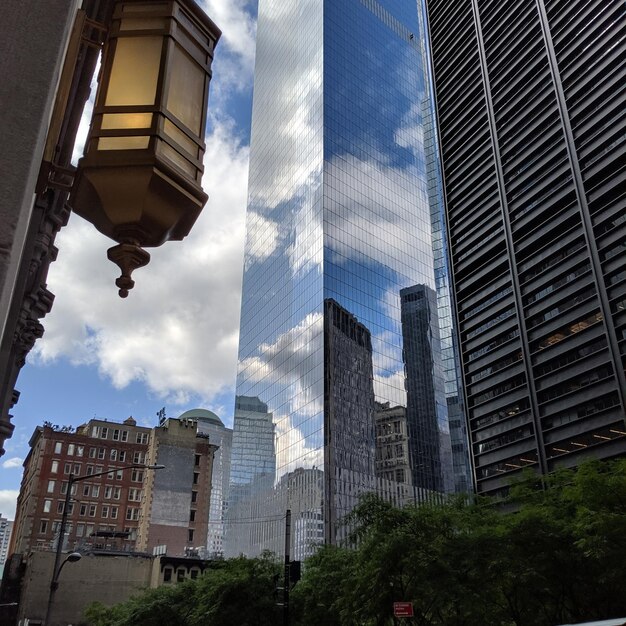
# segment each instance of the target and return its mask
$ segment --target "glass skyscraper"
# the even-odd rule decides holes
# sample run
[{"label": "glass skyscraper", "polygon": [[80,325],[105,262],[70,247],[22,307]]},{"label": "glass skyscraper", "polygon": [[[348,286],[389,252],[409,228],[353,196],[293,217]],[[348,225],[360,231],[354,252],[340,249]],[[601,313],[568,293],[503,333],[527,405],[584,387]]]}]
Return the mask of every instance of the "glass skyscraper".
[{"label": "glass skyscraper", "polygon": [[247,545],[259,543],[250,538],[265,529],[264,524],[254,528],[249,522],[264,517],[263,513],[267,505],[265,499],[274,499],[273,490],[276,473],[275,430],[272,413],[268,411],[268,406],[257,397],[236,396],[235,405],[227,508],[225,518],[225,530],[224,553],[227,557],[237,556]]},{"label": "glass skyscraper", "polygon": [[435,291],[423,284],[401,289],[401,313],[407,397],[406,409],[409,450],[409,458],[418,460],[411,466],[413,484],[437,492],[447,493],[454,491],[451,443],[449,431],[438,427],[447,420],[447,407],[444,389],[444,378],[440,352],[439,326]]},{"label": "glass skyscraper", "polygon": [[[451,312],[446,297],[447,281],[435,278],[435,266],[445,273],[445,265],[434,258],[433,219],[441,240],[440,214],[429,198],[438,192],[437,181],[429,180],[432,137],[431,98],[425,65],[425,38],[419,4],[402,0],[259,0],[247,225],[237,395],[265,404],[275,430],[275,473],[271,484],[263,477],[247,479],[248,490],[228,510],[226,554],[255,554],[266,548],[282,552],[285,508],[313,538],[331,543],[342,541],[346,532],[340,521],[364,492],[376,490],[392,500],[402,499],[400,486],[376,476],[375,402],[407,408],[407,373],[409,367],[402,337],[415,328],[423,314],[402,307],[400,291],[418,286],[438,296],[439,316],[429,311],[446,332],[429,334],[430,341],[420,347],[421,363],[429,368],[423,375],[438,379],[427,386],[432,402],[421,402],[419,417],[435,429],[433,441],[444,442],[445,454],[436,449],[438,464],[415,456],[428,454],[425,447],[413,446],[412,468],[433,467],[439,476],[428,485],[450,491],[454,486],[446,396],[458,397],[458,388],[450,389],[445,358],[451,358]],[[235,411],[232,472],[240,465],[251,468],[242,440]],[[409,493],[421,499],[427,491],[417,483]],[[233,473],[231,495],[238,479]],[[441,260],[442,242],[436,249]]]}]

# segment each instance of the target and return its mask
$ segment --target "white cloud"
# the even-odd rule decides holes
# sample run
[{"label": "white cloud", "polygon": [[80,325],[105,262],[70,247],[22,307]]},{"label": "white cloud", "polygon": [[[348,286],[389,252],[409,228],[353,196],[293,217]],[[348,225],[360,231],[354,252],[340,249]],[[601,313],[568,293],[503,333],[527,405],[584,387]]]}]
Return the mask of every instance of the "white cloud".
[{"label": "white cloud", "polygon": [[298,324],[279,335],[273,343],[260,345],[256,354],[244,360],[240,366],[248,381],[263,381],[264,386],[272,386],[278,390],[275,399],[280,398],[284,403],[280,413],[274,413],[273,420],[276,426],[276,456],[277,478],[300,467],[323,467],[323,444],[318,427],[307,436],[311,425],[310,420],[323,413],[323,381],[316,372],[315,364],[322,360],[323,336],[323,316],[321,312],[307,314]]},{"label": "white cloud", "polygon": [[405,115],[400,127],[396,130],[395,137],[395,141],[399,146],[411,149],[417,159],[423,158],[424,150],[424,134],[423,111],[428,112],[428,105],[426,100],[419,103],[414,103]]},{"label": "white cloud", "polygon": [[[303,0],[299,2],[275,2],[264,7],[263,31],[257,53],[264,61],[264,80],[255,85],[255,115],[253,133],[256,139],[257,157],[251,171],[251,179],[256,179],[254,201],[266,215],[277,206],[297,196],[306,196],[310,185],[318,180],[322,165],[322,112],[323,108],[322,71],[322,48],[319,44],[322,33],[322,22],[318,4],[315,0]],[[303,24],[307,24],[307,37],[294,38],[292,32]],[[276,50],[280,50],[281,64],[269,62]],[[272,156],[276,145],[280,145],[281,159]]]},{"label": "white cloud", "polygon": [[4,461],[1,466],[6,469],[11,469],[21,467],[23,463],[23,459],[18,457],[14,457]]},{"label": "white cloud", "polygon": [[401,334],[394,330],[385,330],[371,336],[373,355],[373,364],[374,374],[378,374],[382,376],[387,376],[394,372],[399,368],[403,368]]},{"label": "white cloud", "polygon": [[406,407],[407,401],[407,395],[405,389],[405,375],[401,369],[386,376],[379,374],[374,375],[373,383],[375,396],[377,401],[382,403],[386,402],[390,402],[391,406],[401,405]]},{"label": "white cloud", "polygon": [[253,211],[249,211],[247,215],[247,248],[251,256],[259,260],[263,260],[271,256],[278,246],[279,234],[279,227],[277,223]]},{"label": "white cloud", "polygon": [[[346,258],[350,258],[358,254],[404,276],[409,284],[422,283],[434,287],[433,257],[430,212],[424,178],[415,167],[400,168],[381,164],[375,161],[360,160],[350,154],[342,157],[335,157],[326,165],[326,175],[332,177],[337,188],[350,188],[350,194],[335,210],[326,212],[327,230],[334,235],[328,240],[328,247]],[[394,306],[393,298],[386,296],[385,307]],[[416,180],[421,184],[415,189]]]},{"label": "white cloud", "polygon": [[[283,384],[297,386],[298,390],[309,389],[309,377],[315,380],[310,363],[307,359],[321,351],[323,338],[323,316],[321,312],[314,312],[306,315],[304,319],[293,327],[280,334],[272,344],[261,344],[254,355],[243,360],[240,365],[240,372],[245,379],[256,382],[265,380],[268,385],[279,380],[283,380]],[[291,400],[292,404],[299,395],[292,392]],[[304,407],[304,402],[298,404]]]},{"label": "white cloud", "polygon": [[243,0],[201,0],[200,4],[204,10],[223,32],[218,45],[227,47],[229,51],[235,54],[242,59],[242,65],[252,66],[254,62],[255,48],[255,37],[256,25],[254,19],[246,8],[247,2]]},{"label": "white cloud", "polygon": [[97,87],[97,80],[100,70],[101,55],[99,55],[93,77],[91,83],[91,90],[90,95],[84,107],[76,138],[71,162],[76,165],[78,161],[83,155],[84,150],[94,106]]},{"label": "white cloud", "polygon": [[311,447],[311,442],[307,442],[302,429],[294,425],[293,417],[285,417],[285,419],[279,419],[276,423],[276,479],[299,468],[311,469],[313,468],[324,469],[324,456],[323,441],[317,441],[315,447]]},{"label": "white cloud", "polygon": [[229,92],[233,90],[241,91],[250,87],[254,68],[256,25],[255,20],[247,10],[245,0],[200,0],[199,4],[222,31],[222,36],[217,46],[213,65],[214,79],[211,85],[211,106],[222,104],[228,97]]},{"label": "white cloud", "polygon": [[50,267],[49,287],[57,296],[53,310],[46,320],[46,334],[35,346],[34,358],[47,363],[64,355],[76,364],[96,364],[102,374],[120,389],[133,381],[142,381],[156,394],[173,403],[186,403],[194,392],[208,401],[222,390],[232,386],[235,373],[241,284],[248,149],[237,144],[231,124],[217,119],[207,140],[206,168],[203,184],[211,197],[185,242],[170,242],[151,250],[152,259],[148,267],[137,270],[133,276],[137,284],[126,300],[118,298],[114,282],[120,270],[106,259],[106,249],[113,244],[80,218],[72,216],[69,225],[58,235],[59,260]]},{"label": "white cloud", "polygon": [[16,490],[8,490],[4,489],[0,491],[0,513],[10,520],[14,520],[18,495],[20,491]]}]

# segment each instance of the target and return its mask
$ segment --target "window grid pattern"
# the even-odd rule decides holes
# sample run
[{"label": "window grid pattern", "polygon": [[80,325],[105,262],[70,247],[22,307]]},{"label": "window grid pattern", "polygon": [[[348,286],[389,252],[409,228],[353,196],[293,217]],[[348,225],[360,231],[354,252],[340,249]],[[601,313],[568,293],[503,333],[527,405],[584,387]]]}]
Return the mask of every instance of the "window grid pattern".
[{"label": "window grid pattern", "polygon": [[[347,531],[338,521],[355,506],[361,493],[376,490],[397,502],[424,497],[427,475],[445,472],[445,489],[454,490],[446,381],[454,381],[441,363],[452,354],[450,299],[434,300],[429,319],[433,329],[439,325],[437,308],[444,311],[447,343],[442,357],[441,334],[403,325],[401,290],[420,286],[440,295],[448,281],[436,280],[429,182],[425,137],[430,100],[425,78],[424,45],[417,5],[398,0],[304,1],[260,1],[250,163],[249,193],[236,404],[261,402],[274,430],[275,473],[270,483],[267,472],[255,464],[267,449],[260,436],[255,450],[250,447],[252,425],[241,409],[235,411],[229,507],[226,517],[225,554],[255,554],[266,548],[282,553],[285,508],[291,509],[297,537],[311,537],[331,543],[343,542]],[[402,482],[376,476],[375,402],[403,409],[409,421],[417,412],[417,397],[429,396],[428,428],[433,445],[413,454],[413,473],[402,472]],[[402,344],[408,334],[428,353],[428,375],[409,388],[407,378],[413,356]],[[293,553],[308,553],[305,544],[293,546]],[[410,438],[417,435],[416,425],[407,425]],[[458,399],[457,384],[448,396]]]}]

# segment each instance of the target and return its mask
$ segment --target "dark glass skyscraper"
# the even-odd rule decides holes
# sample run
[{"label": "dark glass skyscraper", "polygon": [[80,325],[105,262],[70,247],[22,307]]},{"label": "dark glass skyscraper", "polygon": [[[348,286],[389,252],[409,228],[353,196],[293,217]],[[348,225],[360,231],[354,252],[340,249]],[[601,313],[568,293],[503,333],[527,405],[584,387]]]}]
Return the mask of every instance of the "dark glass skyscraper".
[{"label": "dark glass skyscraper", "polygon": [[[336,521],[353,507],[362,492],[376,490],[393,499],[398,491],[392,482],[375,476],[375,401],[406,408],[407,400],[400,291],[418,284],[441,293],[448,283],[435,279],[429,176],[425,144],[431,105],[425,70],[425,40],[417,3],[395,0],[261,0],[259,6],[246,242],[237,395],[259,398],[272,414],[276,432],[276,474],[273,489],[253,494],[250,499],[266,503],[256,509],[267,518],[260,542],[232,545],[232,552],[255,553],[266,547],[281,552],[283,525],[267,530],[288,506],[294,519],[323,521],[326,542],[339,542],[342,536]],[[446,399],[427,418],[449,443]],[[436,347],[432,371],[442,372],[441,347]],[[244,514],[231,516],[233,527],[245,523]],[[237,452],[237,421],[233,441],[233,469]],[[448,329],[445,346],[448,357],[452,348]],[[450,306],[442,315],[451,329]],[[451,458],[448,449],[446,475],[451,475]],[[413,498],[423,492],[414,485]]]},{"label": "dark glass skyscraper", "polygon": [[328,543],[334,541],[341,532],[338,521],[355,506],[360,493],[375,490],[375,470],[376,447],[374,412],[373,366],[371,335],[368,329],[349,312],[329,297],[325,300],[324,317],[324,429],[326,434],[325,459],[326,488],[325,500],[328,504],[325,508],[325,538]]},{"label": "dark glass skyscraper", "polygon": [[450,433],[446,426],[448,422],[447,406],[444,390],[444,377],[440,352],[439,325],[435,290],[423,285],[416,285],[401,290],[401,319],[407,395],[406,416],[409,451],[412,473],[412,484],[433,491],[448,493],[454,491],[454,484]]},{"label": "dark glass skyscraper", "polygon": [[624,79],[626,12],[623,1],[552,0],[427,0],[453,279],[476,483],[480,493],[498,493],[525,466],[544,474],[561,465],[573,466],[590,457],[607,458],[626,455],[625,399],[626,311],[626,193],[624,143],[626,136],[626,83]]}]

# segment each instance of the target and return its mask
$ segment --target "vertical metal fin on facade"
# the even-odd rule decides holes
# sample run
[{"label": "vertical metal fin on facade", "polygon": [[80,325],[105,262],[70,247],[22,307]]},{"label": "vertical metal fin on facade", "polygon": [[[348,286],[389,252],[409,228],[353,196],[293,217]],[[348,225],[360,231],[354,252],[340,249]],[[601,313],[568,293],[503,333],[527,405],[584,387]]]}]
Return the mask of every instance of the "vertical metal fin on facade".
[{"label": "vertical metal fin on facade", "polygon": [[556,94],[558,108],[564,134],[566,147],[579,208],[584,235],[591,262],[592,273],[607,334],[609,351],[618,386],[619,396],[623,413],[626,417],[626,377],[621,360],[616,330],[609,303],[607,287],[601,265],[597,242],[595,237],[579,160],[567,104],[545,4],[543,0],[536,0],[542,33],[547,53],[551,76]]},{"label": "vertical metal fin on facade", "polygon": [[496,172],[505,239],[509,263],[510,273],[517,319],[520,330],[520,339],[533,423],[540,468],[542,473],[547,473],[547,464],[535,382],[531,366],[530,350],[528,339],[518,272],[515,260],[515,252],[507,200],[493,103],[482,28],[478,4],[478,0],[472,0],[472,8],[476,33],[487,112]]}]

